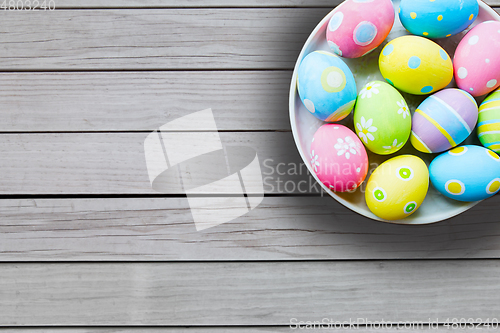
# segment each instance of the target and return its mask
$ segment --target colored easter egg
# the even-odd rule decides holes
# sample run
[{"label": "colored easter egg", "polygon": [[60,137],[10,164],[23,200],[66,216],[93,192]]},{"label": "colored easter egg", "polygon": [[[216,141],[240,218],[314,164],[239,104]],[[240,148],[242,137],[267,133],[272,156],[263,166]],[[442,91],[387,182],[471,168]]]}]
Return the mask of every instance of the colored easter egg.
[{"label": "colored easter egg", "polygon": [[453,68],[451,60],[449,56],[444,49],[434,42],[426,38],[415,36],[403,36],[395,39],[388,43],[383,49],[379,58],[379,65],[382,76],[391,84],[397,88],[405,92],[418,95],[428,94],[446,87],[451,81],[453,77]]},{"label": "colored easter egg", "polygon": [[456,146],[463,142],[470,134],[476,125],[478,117],[478,108],[475,100],[470,94],[462,90],[453,88],[449,88],[440,91],[426,98],[418,107],[415,111],[412,121],[412,126],[411,143],[417,150],[428,153],[435,153],[444,151]]},{"label": "colored easter egg", "polygon": [[500,154],[500,89],[497,89],[484,100],[480,105],[479,110],[477,132],[478,138],[485,147],[494,151]]},{"label": "colored easter egg", "polygon": [[323,51],[314,51],[306,56],[299,65],[297,81],[298,92],[302,102],[309,112],[321,120],[331,122],[337,121],[343,119],[350,113],[354,106],[356,98],[357,92],[355,81],[352,73],[347,65],[337,56],[331,53]]},{"label": "colored easter egg", "polygon": [[459,88],[464,90],[475,96],[480,96],[489,93],[497,88],[500,84],[500,53],[500,22],[496,21],[487,21],[477,25],[466,34],[457,46],[454,57],[454,68],[455,80]]},{"label": "colored easter egg", "polygon": [[399,11],[399,18],[404,27],[412,34],[432,38],[442,38],[454,35],[464,30],[471,24],[472,24],[478,15],[479,7],[477,0],[441,0],[437,1],[421,0],[401,0]]},{"label": "colored easter egg", "polygon": [[494,152],[481,146],[465,145],[453,149],[436,157],[429,166],[430,178],[433,185],[439,192],[448,197],[456,200],[468,202],[482,200],[491,196],[498,192],[500,188],[500,157]]},{"label": "colored easter egg", "polygon": [[402,219],[414,213],[421,205],[427,193],[429,184],[429,173],[426,165],[424,161],[417,157],[412,155],[400,155],[386,161],[376,168],[367,182],[365,196],[366,202],[372,213],[381,218],[387,220],[393,220]]},{"label": "colored easter egg", "polygon": [[323,124],[316,132],[312,140],[310,155],[312,168],[319,179],[324,185],[333,191],[340,192],[352,191],[358,187],[364,180],[368,171],[368,159],[366,151],[363,145],[354,133],[348,128],[342,125],[336,124]]},{"label": "colored easter egg", "polygon": [[337,55],[349,58],[355,58],[360,57],[378,47],[388,35],[393,25],[395,16],[393,6],[391,0],[373,0],[369,1],[357,0],[346,0],[333,10],[333,14],[326,29],[326,36],[329,46]]},{"label": "colored easter egg", "polygon": [[354,115],[354,123],[356,132],[366,147],[371,151],[375,153],[384,155],[394,153],[404,146],[410,136],[411,128],[411,115],[407,104],[402,95],[393,86],[381,81],[374,81],[365,85],[360,92],[355,106]]}]

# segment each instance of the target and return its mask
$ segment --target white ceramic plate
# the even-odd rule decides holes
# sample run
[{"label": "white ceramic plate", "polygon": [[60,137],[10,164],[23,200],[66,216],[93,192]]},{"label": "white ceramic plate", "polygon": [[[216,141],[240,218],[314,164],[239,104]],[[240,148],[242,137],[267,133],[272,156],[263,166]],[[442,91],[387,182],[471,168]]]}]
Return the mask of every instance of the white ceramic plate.
[{"label": "white ceramic plate", "polygon": [[[422,205],[414,214],[402,220],[392,221],[386,221],[377,217],[368,209],[364,197],[364,190],[366,182],[353,193],[337,193],[333,192],[321,183],[316,176],[310,165],[310,147],[313,135],[320,126],[324,123],[316,118],[303,106],[296,89],[296,81],[299,64],[306,55],[315,50],[323,50],[332,52],[326,43],[326,28],[332,13],[331,11],[327,16],[323,18],[310,35],[302,49],[295,66],[291,83],[289,101],[290,120],[294,139],[301,157],[310,172],[325,192],[344,205],[354,211],[371,219],[394,223],[407,224],[425,224],[441,221],[459,214],[474,206],[477,202],[466,203],[453,200],[442,195],[430,185],[428,193]],[[387,39],[376,49],[363,57],[355,59],[342,58],[350,68],[354,76],[358,91],[367,83],[374,80],[384,80],[380,73],[378,66],[378,58],[383,47],[390,41],[400,36],[409,34],[400,23],[398,15],[399,0],[393,1],[395,12],[395,23]],[[453,58],[456,47],[464,35],[474,26],[484,21],[493,20],[500,21],[500,16],[485,3],[479,1],[479,13],[477,18],[470,28],[459,34],[448,38],[435,40],[439,44],[447,51],[451,58]],[[368,151],[370,165],[369,176],[376,166],[388,159],[401,154],[411,154],[419,156],[429,165],[436,154],[427,154],[416,151],[408,140],[404,148],[394,154],[385,156],[377,155]],[[416,108],[428,95],[419,96],[402,93],[413,113]],[[467,144],[480,144],[476,137],[476,132],[474,130],[465,143]],[[340,122],[352,129],[352,111],[350,116]],[[453,80],[448,87],[457,87]],[[475,100],[479,103],[485,96]]]}]

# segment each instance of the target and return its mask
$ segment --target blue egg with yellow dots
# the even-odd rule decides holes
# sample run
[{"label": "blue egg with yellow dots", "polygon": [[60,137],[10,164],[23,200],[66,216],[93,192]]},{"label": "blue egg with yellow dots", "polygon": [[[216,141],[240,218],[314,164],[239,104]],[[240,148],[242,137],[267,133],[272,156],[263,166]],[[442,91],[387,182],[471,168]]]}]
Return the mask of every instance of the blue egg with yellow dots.
[{"label": "blue egg with yellow dots", "polygon": [[352,73],[343,60],[336,55],[332,53],[324,51],[314,51],[306,56],[299,65],[297,81],[298,92],[301,100],[307,110],[322,121],[333,122],[341,120],[347,116],[353,110],[357,95],[357,91],[355,81]]},{"label": "blue egg with yellow dots", "polygon": [[430,178],[433,185],[440,193],[452,199],[468,202],[483,200],[497,193],[500,188],[500,157],[494,152],[481,146],[469,145],[463,145],[455,148],[436,157],[431,163],[429,167]]},{"label": "blue egg with yellow dots", "polygon": [[400,21],[409,32],[413,34],[430,38],[442,38],[451,36],[459,33],[471,25],[477,17],[479,9],[478,0],[403,0],[400,2],[399,15]]}]

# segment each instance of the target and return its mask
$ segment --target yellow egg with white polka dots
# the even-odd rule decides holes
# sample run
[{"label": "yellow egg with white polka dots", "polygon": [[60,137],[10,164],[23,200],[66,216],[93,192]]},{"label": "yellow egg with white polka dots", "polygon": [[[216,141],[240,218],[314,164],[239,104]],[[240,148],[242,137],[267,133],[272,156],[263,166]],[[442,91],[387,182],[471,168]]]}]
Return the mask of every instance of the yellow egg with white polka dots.
[{"label": "yellow egg with white polka dots", "polygon": [[429,184],[429,174],[427,166],[423,160],[418,157],[411,155],[400,155],[386,161],[376,168],[370,177],[367,183],[365,195],[365,199],[368,207],[372,213],[385,220],[395,220],[402,219],[414,213],[421,205],[424,200],[428,190]]},{"label": "yellow egg with white polka dots", "polygon": [[380,54],[379,61],[379,67],[382,75],[388,83],[405,92],[417,95],[430,94],[447,86],[451,81],[453,77],[453,67],[451,59],[444,49],[436,43],[426,38],[415,36],[404,36],[394,39],[385,46]]}]

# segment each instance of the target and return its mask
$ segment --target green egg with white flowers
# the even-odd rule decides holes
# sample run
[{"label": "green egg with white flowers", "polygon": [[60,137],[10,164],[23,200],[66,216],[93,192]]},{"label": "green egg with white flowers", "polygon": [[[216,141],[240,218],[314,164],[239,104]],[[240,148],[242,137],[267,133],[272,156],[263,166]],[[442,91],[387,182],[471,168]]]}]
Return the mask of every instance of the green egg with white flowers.
[{"label": "green egg with white flowers", "polygon": [[409,107],[403,97],[397,89],[385,82],[379,81],[373,81],[366,84],[359,93],[357,99],[354,112],[354,125],[356,133],[367,149],[377,154],[386,155],[394,153],[403,147],[409,138],[411,131],[411,115]]}]

